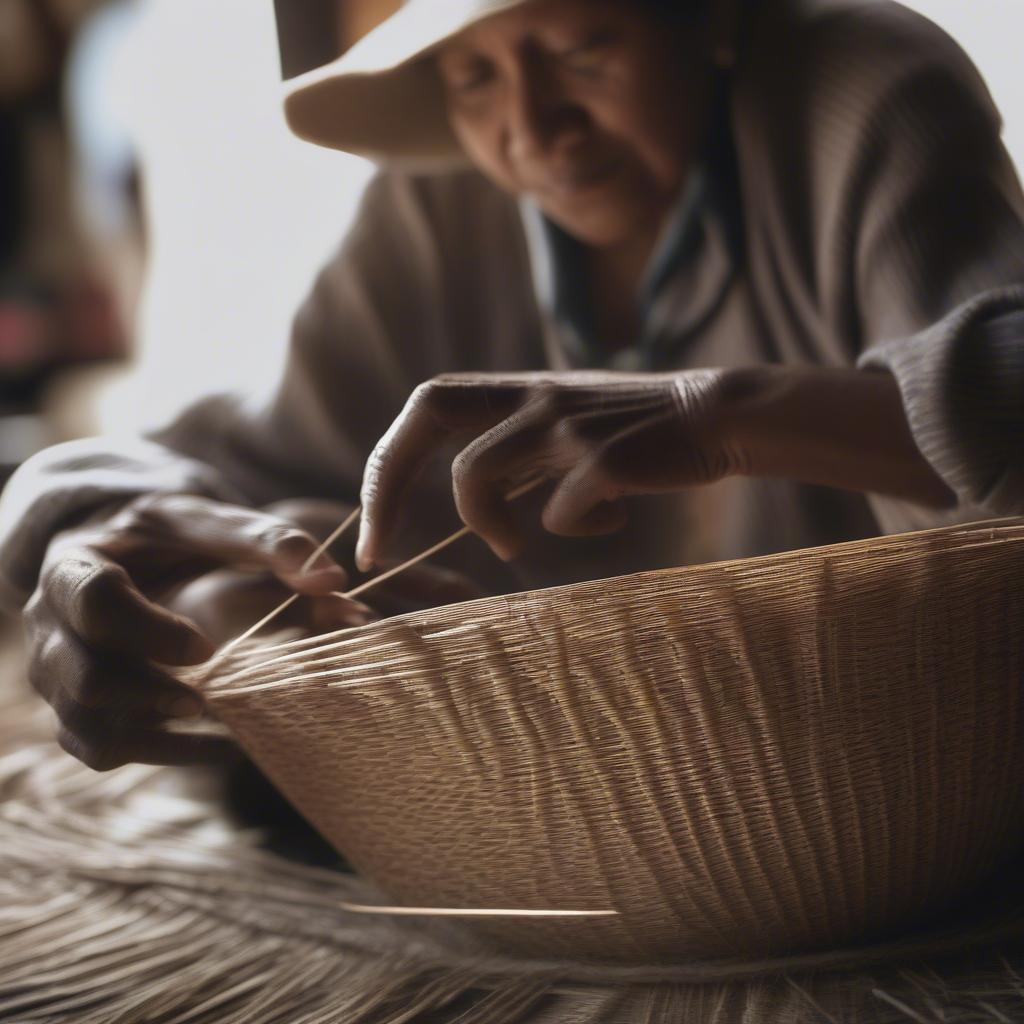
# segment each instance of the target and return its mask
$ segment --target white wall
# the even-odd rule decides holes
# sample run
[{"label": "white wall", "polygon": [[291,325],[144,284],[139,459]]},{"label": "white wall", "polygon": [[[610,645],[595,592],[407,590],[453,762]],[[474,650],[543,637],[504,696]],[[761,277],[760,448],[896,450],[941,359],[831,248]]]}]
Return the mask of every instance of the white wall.
[{"label": "white wall", "polygon": [[99,431],[112,432],[162,422],[190,398],[217,389],[254,390],[274,377],[294,313],[320,265],[343,234],[370,168],[361,161],[298,141],[288,133],[281,110],[281,85],[272,0],[145,0],[143,18],[127,44],[117,89],[130,98],[131,118],[143,161],[151,248],[147,285],[142,299],[137,363],[115,380],[103,379],[95,399]]}]

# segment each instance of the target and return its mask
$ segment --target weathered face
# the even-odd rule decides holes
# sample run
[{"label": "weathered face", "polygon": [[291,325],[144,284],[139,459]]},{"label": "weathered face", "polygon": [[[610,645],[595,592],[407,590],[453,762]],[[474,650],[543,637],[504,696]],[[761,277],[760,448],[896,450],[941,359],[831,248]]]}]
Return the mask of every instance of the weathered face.
[{"label": "weathered face", "polygon": [[453,128],[473,162],[504,191],[531,196],[552,220],[585,243],[597,246],[617,245],[657,229],[688,177],[708,111],[711,88],[709,46],[703,30],[675,28],[652,16],[631,0],[532,0],[472,26],[446,45],[438,57]]}]

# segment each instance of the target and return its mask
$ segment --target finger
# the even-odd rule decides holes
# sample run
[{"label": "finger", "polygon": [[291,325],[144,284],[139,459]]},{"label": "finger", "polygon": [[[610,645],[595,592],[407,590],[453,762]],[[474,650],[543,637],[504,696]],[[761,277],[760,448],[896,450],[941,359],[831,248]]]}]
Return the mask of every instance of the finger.
[{"label": "finger", "polygon": [[168,725],[170,719],[152,707],[141,704],[130,706],[125,704],[102,707],[88,707],[75,700],[65,691],[59,691],[50,703],[62,725],[71,732],[83,738],[127,733],[143,729],[162,728]]},{"label": "finger", "polygon": [[[348,575],[324,552],[307,565],[317,550],[319,544],[311,535],[284,519],[264,512],[188,495],[158,495],[133,504],[116,523],[125,534],[144,540],[151,537],[156,544],[177,546],[191,555],[201,555],[222,563],[266,568],[294,590],[304,593],[323,594],[345,588]],[[120,539],[115,535],[112,540],[115,552]]]},{"label": "finger", "polygon": [[472,530],[482,537],[500,558],[508,561],[521,551],[523,540],[517,519],[507,499],[509,481],[556,474],[574,462],[580,454],[575,445],[558,443],[554,409],[548,400],[534,400],[474,441],[457,456],[452,467],[453,489],[459,515]]},{"label": "finger", "polygon": [[616,532],[627,524],[629,517],[624,501],[612,501],[602,500],[587,511],[580,514],[570,521],[565,523],[553,522],[559,528],[555,531],[548,526],[549,532],[556,532],[560,535],[581,537],[594,536],[601,536]]},{"label": "finger", "polygon": [[324,633],[366,625],[381,618],[380,613],[356,600],[342,597],[338,594],[325,597],[307,599],[306,606],[300,610],[301,620],[300,624],[309,628],[316,633]]},{"label": "finger", "polygon": [[95,771],[108,771],[129,763],[161,765],[174,765],[223,764],[238,760],[241,756],[238,745],[229,738],[215,735],[175,733],[159,729],[141,729],[130,733],[110,732],[82,735],[62,725],[57,731],[57,740],[64,750]]},{"label": "finger", "polygon": [[236,742],[229,737],[199,734],[178,733],[159,730],[149,730],[135,733],[124,749],[129,762],[154,765],[182,766],[193,765],[220,765],[232,763],[241,758],[242,754]]},{"label": "finger", "polygon": [[194,690],[149,664],[127,662],[103,657],[86,649],[77,638],[56,629],[52,636],[33,660],[29,675],[35,675],[34,685],[55,707],[67,699],[83,709],[129,713],[142,713],[158,717],[187,719],[198,717],[203,712],[203,700]]},{"label": "finger", "polygon": [[[181,588],[169,603],[169,607],[198,624],[206,634],[220,644],[229,641],[263,618],[289,596],[288,590],[274,576],[223,569],[205,575]],[[322,629],[362,625],[374,619],[373,611],[361,602],[332,595],[305,598],[292,603],[266,627],[276,629],[292,626],[311,627]]]},{"label": "finger", "polygon": [[90,547],[68,551],[47,569],[43,585],[51,611],[58,620],[64,623],[86,646],[140,660],[152,660],[173,665],[198,664],[212,656],[214,647],[193,624],[151,603],[139,592],[123,569]]},{"label": "finger", "polygon": [[361,491],[362,515],[355,561],[362,572],[370,571],[393,532],[404,492],[430,455],[453,437],[488,429],[509,415],[522,401],[525,389],[523,383],[496,383],[486,378],[451,377],[432,380],[416,388],[401,413],[375,447],[366,464]]},{"label": "finger", "polygon": [[[384,583],[374,590],[372,599],[376,608],[387,615],[397,615],[429,608],[475,600],[486,596],[485,592],[471,580],[461,574],[434,565],[420,564],[409,567],[401,574]],[[391,567],[384,563],[384,568]]]},{"label": "finger", "polygon": [[[306,531],[319,542],[327,538],[353,511],[354,505],[323,499],[311,499],[286,499],[269,505],[262,509],[265,513],[287,521]],[[354,549],[356,531],[347,532],[334,543],[329,550],[342,552],[350,556]]]},{"label": "finger", "polygon": [[604,452],[596,452],[568,472],[552,493],[542,513],[542,523],[549,532],[563,536],[583,536],[612,532],[626,523],[626,511],[619,499],[627,493],[622,486],[605,472],[603,464]]}]

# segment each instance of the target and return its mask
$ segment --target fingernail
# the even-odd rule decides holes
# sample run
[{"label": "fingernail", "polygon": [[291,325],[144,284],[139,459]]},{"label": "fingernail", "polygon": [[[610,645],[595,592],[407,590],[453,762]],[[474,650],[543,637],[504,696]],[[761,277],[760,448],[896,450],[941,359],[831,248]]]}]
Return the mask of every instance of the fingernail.
[{"label": "fingernail", "polygon": [[365,537],[361,532],[356,548],[355,557],[356,565],[361,572],[368,572],[374,567],[374,563],[368,537]]},{"label": "fingernail", "polygon": [[202,714],[203,706],[197,698],[186,695],[180,695],[162,699],[158,706],[161,711],[169,717],[180,719],[190,719],[198,717]]}]

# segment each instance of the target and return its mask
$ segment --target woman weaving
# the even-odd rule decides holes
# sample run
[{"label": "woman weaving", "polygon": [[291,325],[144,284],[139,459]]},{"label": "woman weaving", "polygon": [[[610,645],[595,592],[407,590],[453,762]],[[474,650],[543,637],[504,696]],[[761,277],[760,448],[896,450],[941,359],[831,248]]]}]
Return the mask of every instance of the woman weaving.
[{"label": "woman weaving", "polygon": [[[399,596],[408,604],[464,597],[463,576],[480,592],[499,593],[707,560],[753,555],[898,529],[1024,511],[1024,201],[987,91],[960,49],[930,23],[888,0],[643,0],[415,0],[343,58],[299,81],[286,105],[291,126],[309,140],[375,158],[384,166],[363,200],[361,215],[297,318],[286,373],[267,404],[212,397],[145,442],[79,442],[47,451],[18,471],[0,509],[0,576],[8,605],[25,608],[34,684],[59,714],[64,747],[98,769],[134,760],[175,764],[218,756],[223,740],[166,732],[165,720],[199,713],[199,701],[156,665],[197,663],[293,588],[307,596],[303,614],[318,625],[361,623],[369,609],[328,595],[346,586],[345,572],[328,557],[301,571],[316,542],[295,524],[325,533],[362,496],[359,568],[418,552],[466,521],[502,559],[486,559],[472,540],[453,547]],[[507,492],[539,477],[545,484],[512,503]]]}]

